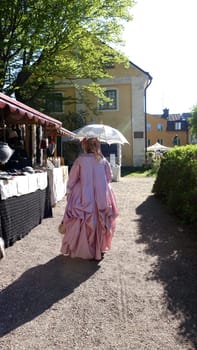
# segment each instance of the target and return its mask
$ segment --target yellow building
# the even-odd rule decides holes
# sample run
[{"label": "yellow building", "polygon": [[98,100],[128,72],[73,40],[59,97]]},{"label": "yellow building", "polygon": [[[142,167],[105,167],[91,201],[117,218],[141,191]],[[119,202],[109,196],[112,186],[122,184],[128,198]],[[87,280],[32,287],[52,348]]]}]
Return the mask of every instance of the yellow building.
[{"label": "yellow building", "polygon": [[[122,158],[121,165],[126,166],[142,166],[145,162],[145,112],[146,90],[150,84],[152,79],[149,73],[146,72],[131,62],[129,62],[129,67],[126,67],[122,64],[117,64],[111,68],[109,74],[114,77],[107,79],[102,79],[98,81],[101,86],[104,87],[106,96],[110,98],[110,102],[105,102],[103,105],[99,104],[99,100],[92,94],[88,95],[89,100],[96,108],[98,115],[94,115],[83,102],[69,105],[60,99],[56,101],[56,105],[52,106],[49,106],[54,116],[62,121],[65,114],[69,112],[72,113],[76,113],[87,112],[87,123],[101,123],[109,125],[117,129],[122,132],[129,142],[121,147]],[[58,98],[58,94],[62,95],[64,98],[69,97],[76,101],[80,101],[79,90],[80,92],[80,86],[89,85],[91,80],[85,79],[79,79],[77,82],[79,89],[76,89],[70,85],[70,81],[64,80],[62,80],[57,82],[58,90],[57,87],[55,93]]]}]

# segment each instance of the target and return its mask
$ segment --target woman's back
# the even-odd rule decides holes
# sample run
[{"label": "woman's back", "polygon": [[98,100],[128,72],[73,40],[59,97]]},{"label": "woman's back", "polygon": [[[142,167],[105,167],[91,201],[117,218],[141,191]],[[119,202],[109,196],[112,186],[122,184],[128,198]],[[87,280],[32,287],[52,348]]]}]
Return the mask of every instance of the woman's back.
[{"label": "woman's back", "polygon": [[117,215],[117,208],[114,195],[109,183],[112,179],[112,175],[109,163],[103,156],[93,152],[81,154],[74,163],[69,174],[67,203],[64,216],[65,233],[62,244],[61,253],[68,254],[72,257],[80,257],[86,259],[90,259],[94,258],[100,261],[101,257],[101,253],[109,249],[111,244],[112,237],[115,229],[115,219]]}]

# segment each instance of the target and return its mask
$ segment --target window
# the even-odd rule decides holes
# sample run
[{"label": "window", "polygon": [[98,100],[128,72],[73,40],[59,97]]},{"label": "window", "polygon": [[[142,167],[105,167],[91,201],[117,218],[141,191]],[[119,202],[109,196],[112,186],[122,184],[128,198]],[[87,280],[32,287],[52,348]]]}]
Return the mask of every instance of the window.
[{"label": "window", "polygon": [[113,69],[115,66],[115,64],[111,62],[112,63],[108,62],[110,63],[106,63],[105,66],[106,69]]},{"label": "window", "polygon": [[99,110],[117,110],[117,90],[115,89],[111,90],[106,90],[105,92],[105,96],[111,100],[109,101],[103,101],[103,103],[99,103]]},{"label": "window", "polygon": [[161,144],[162,146],[163,144],[163,139],[157,139],[157,142]]},{"label": "window", "polygon": [[177,136],[179,135],[175,135],[172,140],[172,144],[175,146],[180,146],[181,145],[181,141],[179,137]]},{"label": "window", "polygon": [[137,138],[143,138],[144,136],[144,135],[143,131],[136,131],[134,132],[134,136],[135,140]]},{"label": "window", "polygon": [[47,94],[45,99],[46,107],[46,111],[49,112],[55,112],[59,113],[63,112],[63,98],[62,93],[50,93],[52,94]]},{"label": "window", "polygon": [[147,132],[150,132],[151,130],[151,124],[149,123],[147,123]]},{"label": "window", "polygon": [[163,124],[159,123],[157,125],[157,131],[162,131],[163,129]]},{"label": "window", "polygon": [[175,122],[175,130],[181,130],[181,122]]},{"label": "window", "polygon": [[114,55],[109,53],[105,53],[105,54],[102,59],[101,62],[102,66],[103,64],[105,68],[108,69],[113,69],[115,67],[114,56]]}]

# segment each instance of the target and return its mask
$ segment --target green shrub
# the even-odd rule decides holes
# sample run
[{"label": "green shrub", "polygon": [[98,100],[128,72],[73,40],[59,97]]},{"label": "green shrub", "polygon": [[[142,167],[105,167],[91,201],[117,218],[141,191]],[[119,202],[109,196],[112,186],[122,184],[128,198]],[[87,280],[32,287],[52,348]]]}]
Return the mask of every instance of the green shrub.
[{"label": "green shrub", "polygon": [[197,154],[197,145],[189,145],[187,146],[175,147],[166,153],[165,154],[162,159],[160,165],[155,182],[153,186],[152,192],[164,202],[170,210],[173,213],[179,217],[183,222],[195,225],[197,227]]}]

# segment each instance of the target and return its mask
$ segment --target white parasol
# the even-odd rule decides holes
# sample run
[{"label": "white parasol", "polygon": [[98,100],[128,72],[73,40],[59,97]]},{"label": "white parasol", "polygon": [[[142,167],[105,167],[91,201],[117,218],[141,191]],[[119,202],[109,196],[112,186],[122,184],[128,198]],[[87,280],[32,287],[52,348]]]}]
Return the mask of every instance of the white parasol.
[{"label": "white parasol", "polygon": [[98,138],[101,142],[109,144],[120,144],[129,143],[123,134],[118,130],[107,125],[101,124],[90,124],[81,128],[74,131],[73,131],[78,139],[81,140],[84,138]]}]

